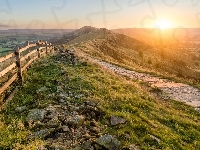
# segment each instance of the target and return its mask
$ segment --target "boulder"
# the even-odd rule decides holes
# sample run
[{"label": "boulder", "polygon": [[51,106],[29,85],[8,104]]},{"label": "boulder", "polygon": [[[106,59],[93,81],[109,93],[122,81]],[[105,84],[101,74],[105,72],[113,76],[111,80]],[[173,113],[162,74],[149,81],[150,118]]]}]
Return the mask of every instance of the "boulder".
[{"label": "boulder", "polygon": [[111,120],[110,118],[111,125],[113,125],[124,124],[126,121],[124,118],[116,116],[111,116]]},{"label": "boulder", "polygon": [[109,150],[119,150],[121,147],[121,142],[119,141],[111,135],[104,135],[102,136],[96,140],[96,143],[101,146],[108,149]]},{"label": "boulder", "polygon": [[27,117],[26,118],[27,123],[28,122],[32,122],[41,121],[43,120],[46,113],[47,112],[43,109],[32,109],[34,110],[30,110]]}]

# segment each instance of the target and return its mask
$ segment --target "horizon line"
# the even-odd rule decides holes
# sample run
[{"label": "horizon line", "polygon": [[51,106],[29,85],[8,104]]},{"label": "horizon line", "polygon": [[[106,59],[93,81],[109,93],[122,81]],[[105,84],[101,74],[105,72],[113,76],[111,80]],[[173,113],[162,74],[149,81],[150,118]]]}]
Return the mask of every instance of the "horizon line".
[{"label": "horizon line", "polygon": [[[105,29],[111,30],[124,29],[158,29],[162,30],[177,29],[200,29],[200,27],[179,27],[163,28],[158,28],[152,27],[146,28],[138,27],[134,27],[130,28],[132,27],[125,28],[127,27],[121,28],[116,28],[110,29],[103,27],[97,28],[99,27],[93,27],[95,28],[100,29],[104,28]],[[93,26],[83,26],[83,27],[77,28],[67,28],[63,29],[59,28],[55,29],[56,28],[45,28],[47,29],[35,28],[30,29],[28,28],[24,28],[16,29],[18,28],[14,29],[0,29],[0,31],[15,30],[76,30],[80,29],[84,27],[92,27]]]}]

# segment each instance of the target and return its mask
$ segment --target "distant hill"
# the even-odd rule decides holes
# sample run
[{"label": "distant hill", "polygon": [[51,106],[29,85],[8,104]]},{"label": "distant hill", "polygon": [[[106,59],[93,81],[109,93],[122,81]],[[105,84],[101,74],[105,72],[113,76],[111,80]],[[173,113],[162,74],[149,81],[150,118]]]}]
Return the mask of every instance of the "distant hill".
[{"label": "distant hill", "polygon": [[200,39],[200,28],[178,28],[159,30],[154,28],[154,29],[135,28],[125,28],[123,29],[116,29],[112,30],[113,32],[126,35],[130,37],[138,39],[138,40],[146,42],[152,45],[158,45],[162,44],[165,45],[170,44],[185,43],[199,41]]},{"label": "distant hill", "polygon": [[[93,47],[94,51],[92,52],[100,53],[106,56],[111,57],[118,60],[119,61],[123,61],[123,59],[128,59],[125,57],[129,57],[136,53],[138,53],[142,49],[150,49],[149,45],[145,43],[130,37],[120,34],[115,33],[107,29],[103,28],[97,29],[99,28],[88,27],[84,27],[80,29],[69,33],[64,35],[60,40],[58,40],[59,43],[72,44],[84,44],[85,42],[85,45]],[[133,60],[135,59],[133,58],[129,58]]]},{"label": "distant hill", "polygon": [[41,33],[46,34],[50,34],[54,33],[61,34],[74,31],[76,29],[11,29],[7,30],[0,30],[0,34],[1,33],[7,34],[5,33],[10,34],[12,33],[13,35],[14,33],[17,34],[34,34],[32,33],[36,34]]},{"label": "distant hill", "polygon": [[[86,26],[84,27],[79,29],[68,33],[64,35],[63,36],[62,38],[58,40],[58,42],[70,44],[80,43],[82,42],[91,41],[102,40],[103,43],[106,44],[111,44],[116,47],[121,46],[129,48],[133,48],[137,45],[149,46],[143,42],[140,41],[122,34],[115,33],[109,30],[104,28],[100,28],[100,29],[88,26]],[[97,44],[101,44],[101,42],[100,43]]]},{"label": "distant hill", "polygon": [[84,26],[86,27],[83,27],[77,30],[67,33],[62,36],[63,37],[55,41],[54,42],[54,43],[59,44],[68,43],[68,42],[73,40],[77,38],[93,31],[97,30],[96,28],[88,26]]}]

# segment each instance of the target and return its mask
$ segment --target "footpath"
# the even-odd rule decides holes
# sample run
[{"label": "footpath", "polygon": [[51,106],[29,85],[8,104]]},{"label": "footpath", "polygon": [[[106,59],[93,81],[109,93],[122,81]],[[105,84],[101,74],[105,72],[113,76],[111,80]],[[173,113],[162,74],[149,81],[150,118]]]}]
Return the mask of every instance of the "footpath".
[{"label": "footpath", "polygon": [[163,99],[169,99],[169,98],[186,103],[187,104],[196,108],[196,110],[200,110],[200,92],[198,89],[186,84],[180,83],[175,82],[168,79],[164,79],[160,77],[159,77],[144,73],[140,73],[135,71],[133,71],[108,63],[107,62],[92,58],[87,56],[88,58],[109,70],[110,70],[120,75],[130,77],[128,78],[134,79],[140,81],[149,83],[153,88],[157,88],[161,90],[163,94],[162,95]]}]

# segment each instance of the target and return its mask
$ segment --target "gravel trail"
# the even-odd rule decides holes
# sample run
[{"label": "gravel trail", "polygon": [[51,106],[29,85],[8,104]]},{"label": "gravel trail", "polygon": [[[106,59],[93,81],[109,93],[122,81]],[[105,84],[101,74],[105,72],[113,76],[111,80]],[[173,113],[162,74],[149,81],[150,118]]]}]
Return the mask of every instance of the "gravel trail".
[{"label": "gravel trail", "polygon": [[130,77],[131,79],[135,79],[139,81],[147,82],[148,83],[153,87],[159,88],[161,90],[169,97],[175,100],[183,102],[187,104],[196,108],[200,108],[200,92],[198,89],[186,84],[181,83],[177,83],[173,81],[167,79],[163,79],[159,77],[154,76],[149,74],[136,72],[137,71],[132,71],[106,62],[91,58],[93,61],[118,74],[124,76]]}]

